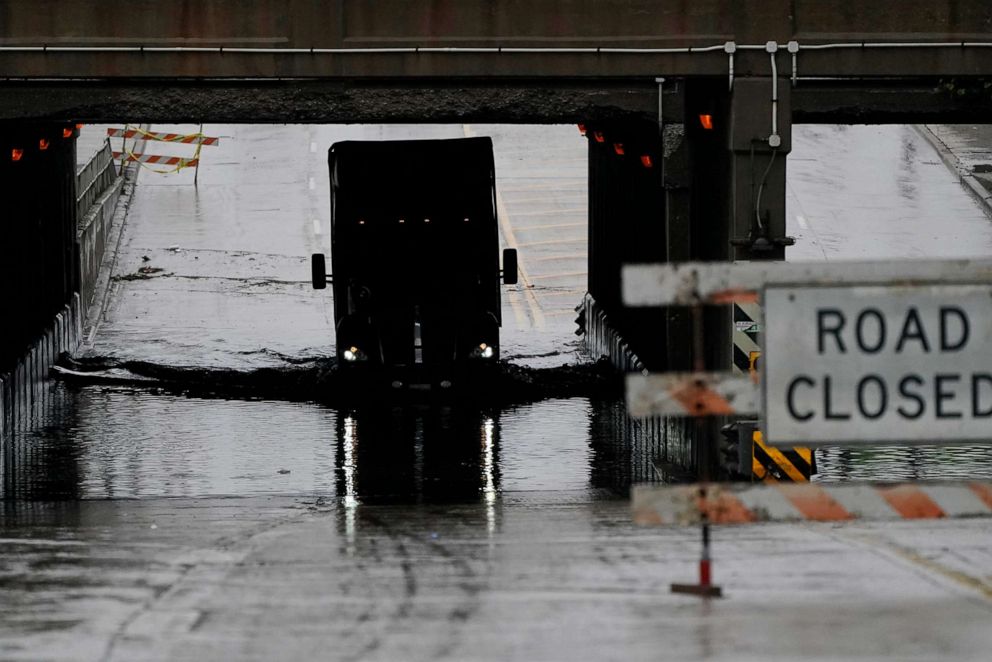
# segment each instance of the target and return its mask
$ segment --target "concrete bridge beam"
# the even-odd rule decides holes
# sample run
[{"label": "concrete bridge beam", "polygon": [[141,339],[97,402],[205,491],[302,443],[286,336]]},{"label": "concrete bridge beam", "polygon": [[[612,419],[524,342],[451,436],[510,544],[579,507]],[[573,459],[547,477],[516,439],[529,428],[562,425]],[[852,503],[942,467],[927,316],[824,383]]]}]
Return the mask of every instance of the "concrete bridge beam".
[{"label": "concrete bridge beam", "polygon": [[727,227],[730,232],[729,242],[732,247],[729,257],[736,260],[784,260],[786,243],[785,234],[786,158],[791,149],[791,86],[788,79],[747,78],[736,80],[729,100],[728,141],[731,163],[728,194],[731,206]]}]

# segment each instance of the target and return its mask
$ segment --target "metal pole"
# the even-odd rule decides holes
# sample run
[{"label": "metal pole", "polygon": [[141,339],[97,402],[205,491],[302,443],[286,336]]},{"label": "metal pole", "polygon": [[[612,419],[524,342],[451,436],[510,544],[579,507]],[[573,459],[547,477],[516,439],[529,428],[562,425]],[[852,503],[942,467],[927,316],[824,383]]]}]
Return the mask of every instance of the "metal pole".
[{"label": "metal pole", "polygon": [[[198,174],[200,159],[199,153],[200,151],[200,144],[198,144],[196,152],[197,154],[197,160],[195,168],[194,181],[194,187],[197,188],[198,186]],[[203,123],[201,122],[198,131],[199,137],[202,141],[203,129]]]}]

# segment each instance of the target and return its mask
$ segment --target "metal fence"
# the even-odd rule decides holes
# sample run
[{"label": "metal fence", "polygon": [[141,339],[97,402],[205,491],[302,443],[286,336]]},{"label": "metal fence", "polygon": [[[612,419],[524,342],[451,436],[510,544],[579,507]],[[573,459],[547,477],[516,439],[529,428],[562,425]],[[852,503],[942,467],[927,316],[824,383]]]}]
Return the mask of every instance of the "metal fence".
[{"label": "metal fence", "polygon": [[76,204],[77,218],[81,223],[92,206],[105,191],[115,182],[118,177],[113,157],[113,152],[108,138],[101,149],[93,156],[87,164],[77,171],[77,200]]}]

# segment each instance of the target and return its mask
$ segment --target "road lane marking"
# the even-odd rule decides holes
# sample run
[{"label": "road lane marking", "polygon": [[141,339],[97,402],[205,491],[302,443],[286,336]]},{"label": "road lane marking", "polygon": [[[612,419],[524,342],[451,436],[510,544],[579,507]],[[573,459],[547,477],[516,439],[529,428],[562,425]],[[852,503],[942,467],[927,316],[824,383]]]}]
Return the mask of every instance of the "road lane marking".
[{"label": "road lane marking", "polygon": [[987,600],[992,600],[992,586],[982,579],[947,566],[916,551],[889,540],[882,538],[876,534],[853,532],[843,532],[838,530],[827,533],[828,537],[861,545],[883,556],[900,560],[932,581],[936,578],[946,580],[952,584],[978,593]]},{"label": "road lane marking", "polygon": [[582,276],[588,275],[587,271],[575,271],[571,272],[563,272],[547,274],[532,275],[531,280],[536,280]]},{"label": "road lane marking", "polygon": [[319,236],[322,235],[322,225],[320,220],[316,218],[312,220],[314,232],[314,234]]},{"label": "road lane marking", "polygon": [[515,217],[551,216],[558,215],[571,214],[580,215],[586,213],[586,208],[566,208],[564,209],[543,210],[527,211],[517,211],[514,213]]},{"label": "road lane marking", "polygon": [[542,230],[566,228],[587,227],[587,222],[575,222],[573,223],[543,224],[541,225],[527,225],[518,227],[518,231],[523,232],[538,230]]},{"label": "road lane marking", "polygon": [[530,261],[533,262],[546,262],[571,261],[580,260],[584,262],[587,256],[582,252],[577,251],[573,254],[559,254],[547,256],[532,257]]},{"label": "road lane marking", "polygon": [[516,248],[546,245],[580,243],[584,243],[588,241],[588,237],[581,237],[579,238],[571,238],[520,243],[516,244]]},{"label": "road lane marking", "polygon": [[[523,292],[524,298],[528,305],[534,325],[539,330],[545,330],[545,320],[540,304],[534,294],[530,289],[532,286],[522,258],[518,253],[518,267],[519,279],[523,285]],[[497,186],[496,197],[498,223],[503,232],[504,239],[508,247],[518,249],[519,245],[516,240],[503,199]],[[474,133],[469,124],[462,124],[463,132],[466,137],[472,137]]]},{"label": "road lane marking", "polygon": [[314,177],[310,177],[308,180],[308,186],[309,190],[315,190],[316,186],[316,182]]}]

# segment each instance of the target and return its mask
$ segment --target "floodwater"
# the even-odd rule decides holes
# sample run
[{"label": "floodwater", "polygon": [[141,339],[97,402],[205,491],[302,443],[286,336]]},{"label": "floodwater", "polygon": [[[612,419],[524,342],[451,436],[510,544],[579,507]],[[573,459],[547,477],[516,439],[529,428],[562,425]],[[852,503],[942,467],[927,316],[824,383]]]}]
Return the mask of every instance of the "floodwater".
[{"label": "floodwater", "polygon": [[[218,147],[204,148],[196,186],[189,171],[167,175],[143,170],[131,208],[103,319],[89,331],[86,355],[182,367],[212,367],[244,370],[308,364],[333,352],[331,297],[308,289],[307,254],[328,248],[329,203],[325,150],[335,140],[493,136],[496,153],[501,243],[520,250],[521,284],[504,292],[504,356],[521,366],[544,367],[585,360],[571,322],[585,282],[586,145],[574,127],[448,126],[223,126],[205,126],[205,134],[222,137]],[[541,402],[501,412],[471,413],[383,407],[365,412],[339,412],[308,404],[190,398],[105,387],[58,387],[59,411],[37,431],[22,434],[11,457],[24,455],[13,472],[8,465],[5,493],[95,498],[292,493],[417,496],[470,496],[481,490],[599,489],[603,472],[595,464],[617,453],[638,426],[624,419],[621,402],[594,403],[582,398]],[[910,126],[796,126],[789,162],[787,225],[798,244],[789,250],[790,261],[992,255],[992,222],[967,194],[918,129]],[[915,447],[824,449],[817,454],[821,480],[988,477],[992,451],[987,446]],[[677,456],[657,439],[636,446],[642,456],[626,458],[637,480],[655,479],[650,462]],[[631,481],[631,471],[612,472],[609,487],[621,495]],[[149,278],[125,279],[147,265],[159,270]],[[608,426],[591,420],[605,409],[615,413]],[[79,145],[82,151],[94,149],[95,126]],[[47,471],[45,462],[54,462],[65,471]],[[196,127],[156,127],[181,133]]]},{"label": "floodwater", "polygon": [[[581,501],[623,498],[633,483],[661,480],[652,463],[678,452],[627,419],[620,401],[583,398],[551,399],[500,410],[482,410],[453,406],[388,404],[341,411],[312,403],[191,397],[120,386],[55,384],[48,389],[34,420],[5,446],[0,471],[0,498],[7,500],[126,499],[168,497],[251,497],[265,495],[328,497],[376,502],[427,503],[491,501],[507,493],[546,492]],[[992,446],[921,447],[827,448],[817,450],[818,481],[992,479]]]},{"label": "floodwater", "polygon": [[18,433],[2,454],[3,499],[127,499],[157,497],[212,497],[278,495],[337,497],[415,502],[474,501],[507,492],[560,491],[581,498],[611,498],[624,495],[632,480],[652,480],[651,458],[663,454],[663,449],[632,448],[630,436],[613,423],[622,413],[622,404],[578,398],[546,400],[495,412],[444,406],[383,405],[341,412],[315,404],[261,400],[230,400],[180,396],[124,387],[55,384],[48,391],[32,425]]}]

